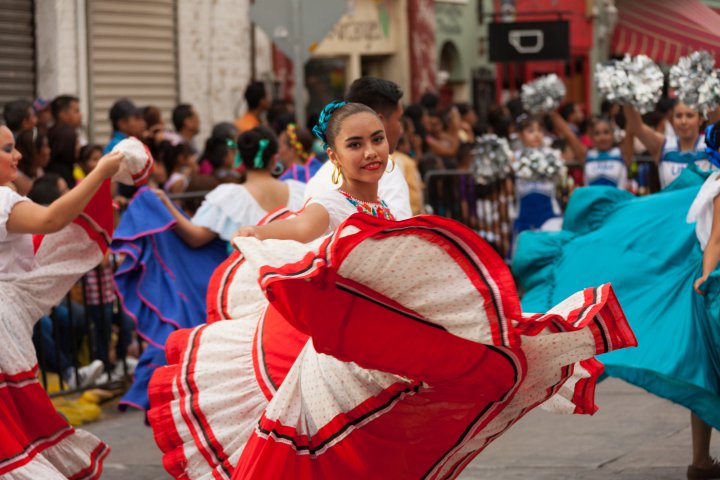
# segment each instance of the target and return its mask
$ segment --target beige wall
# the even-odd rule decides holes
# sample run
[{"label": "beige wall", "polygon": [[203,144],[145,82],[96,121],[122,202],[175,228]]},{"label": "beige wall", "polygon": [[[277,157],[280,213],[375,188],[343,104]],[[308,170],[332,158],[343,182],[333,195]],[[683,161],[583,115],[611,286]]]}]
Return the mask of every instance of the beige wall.
[{"label": "beige wall", "polygon": [[[375,0],[357,0],[349,13],[343,16],[327,37],[314,50],[313,57],[342,57],[347,59],[348,63],[347,71],[348,83],[360,77],[363,57],[378,56],[377,61],[373,62],[368,73],[386,78],[399,84],[406,93],[410,90],[409,74],[409,50],[407,44],[408,34],[407,27],[407,0],[397,0],[382,2],[380,7]],[[387,33],[380,19],[381,8],[387,8]]]}]

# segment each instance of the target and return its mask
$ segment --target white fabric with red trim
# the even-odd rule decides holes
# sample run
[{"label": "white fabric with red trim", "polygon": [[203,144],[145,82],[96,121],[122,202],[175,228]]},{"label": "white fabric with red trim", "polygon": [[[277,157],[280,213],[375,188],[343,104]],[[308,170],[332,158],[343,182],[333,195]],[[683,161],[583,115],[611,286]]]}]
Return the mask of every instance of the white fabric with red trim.
[{"label": "white fabric with red trim", "polygon": [[120,167],[119,171],[114,175],[113,180],[128,185],[134,185],[138,186],[146,184],[154,163],[153,158],[146,145],[134,137],[128,137],[117,144],[112,151],[114,152],[118,151],[124,154],[125,158]]}]

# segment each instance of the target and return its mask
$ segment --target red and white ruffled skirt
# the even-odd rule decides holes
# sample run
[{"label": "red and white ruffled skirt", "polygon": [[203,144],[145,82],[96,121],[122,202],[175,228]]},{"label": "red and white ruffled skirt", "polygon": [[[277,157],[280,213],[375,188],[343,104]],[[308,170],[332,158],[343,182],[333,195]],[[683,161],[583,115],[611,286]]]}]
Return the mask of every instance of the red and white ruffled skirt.
[{"label": "red and white ruffled skirt", "polygon": [[82,215],[72,224],[57,233],[42,238],[36,251],[34,268],[28,272],[16,275],[13,279],[0,281],[0,337],[2,344],[0,351],[0,478],[21,479],[92,479],[100,477],[103,461],[110,449],[94,436],[86,432],[74,429],[55,409],[37,377],[38,365],[32,338],[34,324],[54,306],[58,304],[77,280],[100,263],[109,242],[112,229],[112,212],[109,180],[100,189]]},{"label": "red and white ruffled skirt", "polygon": [[550,410],[568,413],[595,413],[594,386],[602,367],[593,355],[637,344],[609,284],[579,292],[544,314],[523,314],[511,274],[499,256],[475,233],[453,221],[427,215],[395,223],[360,214],[351,217],[331,235],[308,244],[275,240],[240,239],[241,255],[235,255],[217,270],[208,293],[211,324],[172,334],[166,348],[169,366],[158,369],[150,385],[150,419],[167,470],[177,478],[453,478],[490,443],[534,407],[544,403]]}]

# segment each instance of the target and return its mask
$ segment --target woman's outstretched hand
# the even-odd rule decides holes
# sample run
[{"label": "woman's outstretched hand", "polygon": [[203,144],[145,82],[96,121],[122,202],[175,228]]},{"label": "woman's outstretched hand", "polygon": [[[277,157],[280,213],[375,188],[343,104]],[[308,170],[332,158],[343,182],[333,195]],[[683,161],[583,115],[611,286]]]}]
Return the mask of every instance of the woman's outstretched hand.
[{"label": "woman's outstretched hand", "polygon": [[103,178],[107,178],[111,177],[117,173],[122,162],[124,158],[124,154],[118,151],[114,151],[105,155],[100,159],[96,168],[100,170]]},{"label": "woman's outstretched hand", "polygon": [[252,226],[245,226],[247,227],[242,227],[237,230],[232,237],[234,241],[235,238],[242,237],[256,237],[257,231],[256,227]]}]

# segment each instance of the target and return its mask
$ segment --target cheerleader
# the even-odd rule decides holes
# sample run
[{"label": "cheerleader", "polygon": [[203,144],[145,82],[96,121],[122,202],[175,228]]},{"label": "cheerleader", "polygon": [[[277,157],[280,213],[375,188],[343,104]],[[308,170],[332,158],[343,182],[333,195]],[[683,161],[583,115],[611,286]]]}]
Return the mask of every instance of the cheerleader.
[{"label": "cheerleader", "polygon": [[568,413],[594,413],[593,385],[602,368],[593,358],[596,353],[633,345],[635,341],[609,285],[579,292],[545,315],[522,315],[509,270],[489,245],[460,223],[438,217],[421,216],[398,222],[378,194],[378,184],[387,167],[389,148],[382,122],[374,111],[360,104],[334,103],[325,108],[315,132],[326,144],[337,189],[315,197],[297,217],[239,230],[235,242],[240,252],[217,284],[219,320],[192,330],[175,332],[168,341],[168,366],[157,370],[150,385],[151,405],[149,416],[167,470],[177,478],[455,478],[482,449],[534,407],[548,400],[547,408]]},{"label": "cheerleader", "polygon": [[524,155],[530,152],[545,152],[545,133],[540,117],[523,114],[518,117],[517,124],[518,137],[522,145],[522,149],[514,153],[514,168],[516,172],[515,186],[516,206],[515,219],[513,223],[513,236],[515,237],[525,230],[558,230],[562,224],[562,211],[557,200],[557,178],[545,178],[544,172],[529,171],[527,175],[520,175],[518,171],[519,160]]},{"label": "cheerleader", "polygon": [[[4,186],[0,186],[0,334],[4,342],[0,352],[0,477],[20,479],[98,478],[109,448],[89,433],[74,430],[55,410],[37,378],[38,365],[32,341],[33,325],[57,304],[80,277],[100,263],[112,230],[112,211],[108,179],[118,171],[125,155],[115,152],[102,157],[97,166],[79,185],[47,207],[39,206]],[[17,177],[20,154],[15,147],[13,136],[8,127],[0,126],[0,185],[6,185]],[[46,235],[41,240],[34,245],[31,234]]]},{"label": "cheerleader", "polygon": [[643,144],[651,156],[658,164],[661,188],[665,188],[672,183],[689,164],[694,163],[705,170],[710,168],[705,151],[706,146],[703,135],[699,133],[702,122],[699,112],[682,102],[678,102],[673,109],[671,119],[672,126],[677,136],[667,137],[644,123],[638,110],[630,104],[626,104],[624,108],[627,124],[627,131],[628,135],[637,137]]}]

